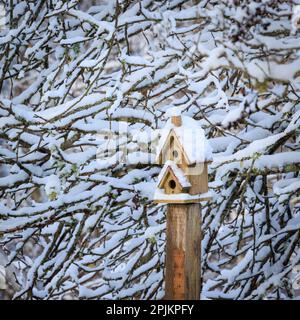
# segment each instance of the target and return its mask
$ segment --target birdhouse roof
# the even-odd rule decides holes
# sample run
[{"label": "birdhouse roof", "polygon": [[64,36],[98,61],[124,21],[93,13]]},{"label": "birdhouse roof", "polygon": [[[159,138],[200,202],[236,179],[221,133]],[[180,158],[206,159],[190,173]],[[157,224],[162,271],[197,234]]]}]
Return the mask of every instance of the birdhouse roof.
[{"label": "birdhouse roof", "polygon": [[158,181],[157,186],[160,187],[161,185],[161,183],[168,172],[170,169],[174,175],[177,179],[182,188],[189,188],[191,185],[184,173],[174,162],[169,160],[169,161],[166,162],[163,168],[158,177]]},{"label": "birdhouse roof", "polygon": [[204,130],[200,126],[197,121],[190,117],[186,116],[182,116],[182,125],[179,127],[175,126],[171,121],[171,119],[168,120],[165,126],[161,131],[161,137],[157,149],[157,157],[156,159],[158,163],[160,156],[168,142],[170,136],[172,132],[176,135],[180,144],[188,159],[189,164],[192,164],[210,161],[212,160],[212,150],[205,136]]}]

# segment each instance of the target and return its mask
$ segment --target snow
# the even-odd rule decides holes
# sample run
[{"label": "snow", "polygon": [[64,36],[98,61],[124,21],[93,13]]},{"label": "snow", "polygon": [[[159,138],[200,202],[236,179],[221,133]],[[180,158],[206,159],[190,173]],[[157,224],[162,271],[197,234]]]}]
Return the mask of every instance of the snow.
[{"label": "snow", "polygon": [[295,77],[300,61],[300,59],[296,59],[295,61],[283,65],[278,63],[272,62],[265,62],[257,59],[253,59],[252,61],[248,63],[246,68],[251,77],[256,78],[259,82],[263,83],[266,79],[270,78],[276,80],[284,81],[288,82]]},{"label": "snow", "polygon": [[165,226],[163,225],[159,225],[161,226],[151,226],[146,229],[144,234],[145,238],[151,238],[157,235],[157,233],[158,233],[162,232]]},{"label": "snow", "polygon": [[[49,198],[54,197],[55,199],[60,192],[61,190],[61,183],[59,177],[53,174],[52,174],[45,179],[45,191],[46,193]],[[51,200],[53,200],[52,198]]]},{"label": "snow", "polygon": [[171,107],[167,109],[165,116],[169,118],[175,116],[181,116],[181,108],[177,107]]},{"label": "snow", "polygon": [[248,157],[252,157],[255,153],[262,153],[265,149],[271,145],[272,145],[277,141],[284,136],[284,133],[278,133],[268,137],[251,142],[248,146],[241,150],[234,153],[234,154],[227,156],[222,156],[214,157],[214,161],[218,163],[220,162],[235,161],[239,161],[244,159]]},{"label": "snow", "polygon": [[242,107],[238,107],[234,109],[229,111],[225,117],[222,122],[222,124],[224,127],[228,127],[229,124],[234,122],[238,120],[241,116],[243,109]]},{"label": "snow", "polygon": [[25,181],[28,176],[28,174],[27,173],[23,171],[19,171],[18,173],[7,175],[9,176],[1,177],[0,180],[0,187],[10,187],[17,183],[22,183],[20,182]]},{"label": "snow", "polygon": [[292,26],[294,30],[296,30],[300,28],[300,5],[295,5],[293,9],[292,22]]},{"label": "snow", "polygon": [[[276,193],[278,195],[285,194],[283,193],[289,194],[287,193],[295,192],[300,189],[300,182],[299,178],[290,178],[292,179],[287,179],[281,180],[275,183],[274,183],[273,187],[274,193]],[[298,159],[300,159],[299,157]]]},{"label": "snow", "polygon": [[81,67],[86,68],[92,68],[96,66],[99,62],[100,61],[93,59],[89,59],[91,60],[85,59],[87,60],[82,61],[80,65]]},{"label": "snow", "polygon": [[261,171],[268,170],[278,170],[283,169],[288,166],[294,165],[298,165],[300,157],[300,152],[281,152],[283,153],[278,153],[271,155],[260,155],[253,161],[252,154],[247,157],[237,157],[233,158],[232,156],[218,156],[214,157],[214,161],[212,165],[213,167],[217,166],[221,163],[225,163],[227,170],[233,170],[246,171],[250,168]]},{"label": "snow", "polygon": [[168,137],[173,131],[180,142],[188,158],[188,161],[192,164],[199,163],[212,160],[212,150],[205,136],[204,130],[200,126],[197,121],[187,116],[182,116],[182,126],[178,127],[174,126],[170,118],[164,127],[160,132],[161,133],[161,137],[158,144],[156,153],[157,155],[156,161],[158,161],[160,153],[161,153],[167,141]]},{"label": "snow", "polygon": [[109,31],[110,34],[112,34],[114,30],[114,28],[113,24],[102,20],[99,20],[95,18],[89,14],[85,12],[73,9],[70,9],[69,11],[71,15],[73,15],[79,18],[80,20],[89,22],[89,23],[97,25],[100,29],[103,29]]},{"label": "snow", "polygon": [[154,196],[154,201],[180,201],[186,201],[191,202],[196,201],[194,202],[206,201],[213,197],[211,192],[207,192],[202,194],[191,195],[187,193],[169,194],[165,194],[164,190],[162,189],[158,189],[158,187],[155,191]]},{"label": "snow", "polygon": [[61,45],[72,45],[76,43],[84,42],[85,41],[90,39],[88,37],[76,36],[71,38],[66,39],[62,39],[60,42]]},{"label": "snow", "polygon": [[123,53],[121,57],[121,59],[127,63],[127,64],[136,65],[144,66],[153,67],[153,64],[152,64],[147,60],[139,56],[130,55],[130,56]]}]

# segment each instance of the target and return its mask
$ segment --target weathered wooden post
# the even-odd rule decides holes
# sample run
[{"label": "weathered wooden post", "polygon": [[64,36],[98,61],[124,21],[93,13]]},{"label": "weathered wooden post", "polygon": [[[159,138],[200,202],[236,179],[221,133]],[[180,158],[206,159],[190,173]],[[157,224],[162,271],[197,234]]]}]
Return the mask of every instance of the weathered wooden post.
[{"label": "weathered wooden post", "polygon": [[165,282],[165,299],[172,300],[200,300],[201,264],[201,209],[200,202],[209,200],[207,165],[211,158],[211,149],[206,140],[202,129],[195,120],[189,117],[182,117],[176,109],[162,131],[157,154],[157,163],[164,166],[158,178],[158,183],[154,198],[155,203],[167,203],[167,232]]}]

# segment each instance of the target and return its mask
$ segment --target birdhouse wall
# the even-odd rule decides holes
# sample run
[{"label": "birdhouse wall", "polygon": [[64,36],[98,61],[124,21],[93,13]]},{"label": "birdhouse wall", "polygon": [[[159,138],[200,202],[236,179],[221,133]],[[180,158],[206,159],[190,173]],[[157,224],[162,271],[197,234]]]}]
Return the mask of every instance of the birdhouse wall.
[{"label": "birdhouse wall", "polygon": [[165,144],[161,150],[158,159],[158,164],[162,164],[161,165],[165,163],[169,160],[174,161],[180,168],[184,170],[188,167],[188,160],[186,155],[178,139],[174,133],[172,132],[171,131],[167,138]]},{"label": "birdhouse wall", "polygon": [[169,160],[174,161],[181,169],[185,170],[188,166],[188,162],[180,144],[176,138],[173,134],[170,138],[169,142],[166,146],[163,151],[162,162],[164,163]]},{"label": "birdhouse wall", "polygon": [[177,194],[183,192],[183,191],[178,182],[170,177],[166,182],[165,187],[165,193],[168,194]]},{"label": "birdhouse wall", "polygon": [[179,182],[177,178],[172,174],[169,172],[161,183],[163,188],[164,189],[166,194],[177,194],[183,192],[183,188],[181,187]]},{"label": "birdhouse wall", "polygon": [[202,172],[198,174],[194,174],[186,176],[191,184],[191,186],[189,190],[189,194],[193,195],[198,194],[200,194],[208,192],[208,174],[207,163],[204,163],[203,166],[204,166]]}]

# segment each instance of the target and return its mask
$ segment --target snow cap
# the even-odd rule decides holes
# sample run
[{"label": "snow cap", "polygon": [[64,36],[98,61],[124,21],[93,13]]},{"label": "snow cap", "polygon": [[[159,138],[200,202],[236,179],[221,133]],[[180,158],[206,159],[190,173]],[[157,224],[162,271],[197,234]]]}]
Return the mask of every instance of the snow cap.
[{"label": "snow cap", "polygon": [[165,164],[163,168],[158,177],[158,181],[157,186],[158,188],[161,182],[168,170],[170,168],[175,176],[178,180],[180,184],[183,188],[187,188],[191,186],[191,185],[184,173],[173,161],[169,160],[165,163]]},{"label": "snow cap", "polygon": [[212,149],[205,137],[205,133],[197,121],[190,117],[186,116],[181,116],[181,126],[175,126],[171,118],[168,120],[165,126],[161,131],[161,137],[157,149],[157,156],[156,161],[159,162],[159,158],[162,151],[163,152],[170,134],[173,131],[181,145],[188,159],[189,164],[193,164],[200,163],[212,160]]},{"label": "snow cap", "polygon": [[181,116],[181,108],[177,107],[171,107],[169,108],[168,108],[165,114],[166,117],[169,118],[175,116],[175,117],[177,116]]}]

